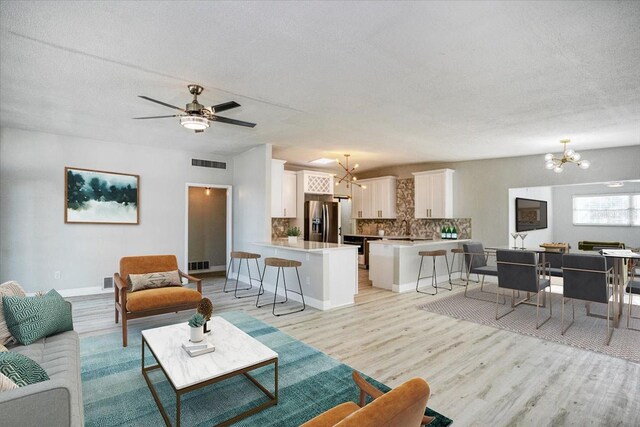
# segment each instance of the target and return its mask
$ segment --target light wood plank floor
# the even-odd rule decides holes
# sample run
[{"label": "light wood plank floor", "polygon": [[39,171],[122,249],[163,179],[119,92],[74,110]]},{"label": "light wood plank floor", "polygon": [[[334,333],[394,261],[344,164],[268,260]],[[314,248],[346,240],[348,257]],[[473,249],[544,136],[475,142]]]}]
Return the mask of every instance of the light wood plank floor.
[{"label": "light wood plank floor", "polygon": [[[640,365],[604,355],[422,311],[416,306],[451,293],[445,290],[434,297],[413,293],[397,294],[365,286],[361,287],[354,306],[336,310],[323,312],[309,308],[303,312],[279,318],[273,317],[268,306],[256,310],[253,299],[236,299],[222,292],[223,278],[210,277],[205,280],[204,292],[214,303],[216,312],[243,310],[343,362],[393,387],[414,376],[419,376],[428,380],[432,390],[429,406],[454,419],[456,425],[500,426],[617,425],[640,426]],[[113,295],[72,298],[76,329],[84,336],[120,331],[114,320]],[[153,327],[187,320],[189,312],[132,320],[131,324]]]}]

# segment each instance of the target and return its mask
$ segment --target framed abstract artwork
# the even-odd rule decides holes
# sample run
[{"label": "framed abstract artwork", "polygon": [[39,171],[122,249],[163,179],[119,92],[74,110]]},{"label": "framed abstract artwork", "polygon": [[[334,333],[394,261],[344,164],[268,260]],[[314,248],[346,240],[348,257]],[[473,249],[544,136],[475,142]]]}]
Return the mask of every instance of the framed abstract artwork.
[{"label": "framed abstract artwork", "polygon": [[79,168],[65,167],[65,223],[112,224],[139,224],[139,176],[135,175]]}]

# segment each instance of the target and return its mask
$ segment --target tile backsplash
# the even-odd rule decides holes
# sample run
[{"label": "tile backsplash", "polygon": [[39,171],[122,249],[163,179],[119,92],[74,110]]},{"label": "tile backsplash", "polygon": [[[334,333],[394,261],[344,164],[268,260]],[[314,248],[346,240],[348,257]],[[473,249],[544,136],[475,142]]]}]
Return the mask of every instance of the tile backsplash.
[{"label": "tile backsplash", "polygon": [[287,237],[287,230],[290,225],[289,218],[272,218],[272,239],[276,239],[284,237]]},{"label": "tile backsplash", "polygon": [[[456,227],[459,239],[466,239],[471,238],[471,218],[441,219],[414,219],[414,180],[411,178],[397,180],[397,196],[396,201],[397,215],[397,219],[367,219],[357,220],[357,234],[375,234],[378,230],[383,229],[386,235],[409,235],[417,237],[434,238],[440,238],[442,227]],[[376,231],[371,233],[372,229]]]}]

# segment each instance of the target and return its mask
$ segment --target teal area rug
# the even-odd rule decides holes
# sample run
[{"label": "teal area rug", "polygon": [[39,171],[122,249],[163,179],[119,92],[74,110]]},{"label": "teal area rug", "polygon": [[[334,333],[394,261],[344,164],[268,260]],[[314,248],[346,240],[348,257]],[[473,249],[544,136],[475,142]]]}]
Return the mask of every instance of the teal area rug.
[{"label": "teal area rug", "polygon": [[[351,377],[352,368],[301,342],[273,327],[242,312],[228,312],[220,315],[279,354],[279,403],[234,424],[240,426],[297,426],[338,404],[348,401],[358,402],[358,390]],[[87,426],[163,426],[164,422],[141,372],[141,338],[139,329],[129,327],[129,347],[121,348],[121,333],[115,333],[81,339],[81,353],[85,422]],[[267,400],[266,396],[244,376],[238,376],[182,396],[181,405],[181,422],[183,426],[209,426],[217,424]],[[160,369],[150,372],[151,379],[173,423],[175,419],[176,400],[175,394]],[[273,366],[252,371],[252,375],[268,389],[273,391]],[[437,417],[431,425],[437,427],[451,424],[452,420],[427,408],[426,414]],[[386,392],[390,388],[367,377],[375,386]],[[144,362],[149,365],[155,362],[147,349]]]}]

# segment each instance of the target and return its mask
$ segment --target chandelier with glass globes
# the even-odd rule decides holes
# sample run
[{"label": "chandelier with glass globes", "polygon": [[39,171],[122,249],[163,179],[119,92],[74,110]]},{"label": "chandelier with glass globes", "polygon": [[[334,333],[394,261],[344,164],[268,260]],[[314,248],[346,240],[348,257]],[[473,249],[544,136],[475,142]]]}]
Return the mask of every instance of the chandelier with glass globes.
[{"label": "chandelier with glass globes", "polygon": [[558,157],[551,153],[545,154],[545,165],[546,169],[559,173],[563,172],[563,168],[565,164],[575,164],[582,169],[587,169],[591,166],[589,160],[582,159],[580,154],[571,149],[566,149],[566,144],[570,143],[570,139],[564,139],[559,142],[564,145],[563,152],[561,157]]}]

